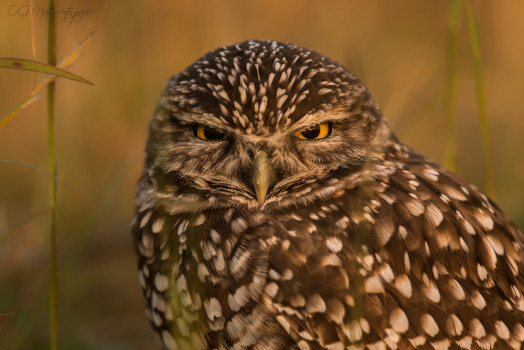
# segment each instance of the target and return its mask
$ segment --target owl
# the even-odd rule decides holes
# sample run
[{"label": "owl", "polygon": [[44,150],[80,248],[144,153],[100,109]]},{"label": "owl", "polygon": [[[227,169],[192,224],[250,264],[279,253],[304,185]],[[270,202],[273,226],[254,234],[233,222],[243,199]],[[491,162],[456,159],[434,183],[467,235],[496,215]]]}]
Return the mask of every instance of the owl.
[{"label": "owl", "polygon": [[398,141],[364,84],[340,64],[316,52],[286,43],[250,40],[212,51],[169,80],[150,123],[144,170],[137,187],[136,214],[132,226],[133,241],[138,256],[139,276],[148,316],[165,349],[331,349],[521,349],[524,339],[524,244],[522,235],[498,206],[476,188]]}]

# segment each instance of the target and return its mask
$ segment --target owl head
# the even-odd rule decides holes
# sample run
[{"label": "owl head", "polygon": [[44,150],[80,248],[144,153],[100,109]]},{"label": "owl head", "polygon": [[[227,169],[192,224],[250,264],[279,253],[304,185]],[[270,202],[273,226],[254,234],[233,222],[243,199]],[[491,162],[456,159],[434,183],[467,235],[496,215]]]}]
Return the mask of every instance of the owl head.
[{"label": "owl head", "polygon": [[311,201],[315,198],[325,196],[336,190],[336,186],[329,186],[342,174],[358,173],[369,158],[376,152],[374,147],[393,137],[366,87],[351,73],[338,63],[313,51],[292,45],[273,41],[247,41],[232,46],[222,47],[209,53],[170,79],[160,99],[150,126],[150,136],[147,147],[146,170],[143,178],[157,195],[176,199],[172,205],[179,206],[196,205],[200,207],[223,205],[268,206],[285,203],[286,199]]}]

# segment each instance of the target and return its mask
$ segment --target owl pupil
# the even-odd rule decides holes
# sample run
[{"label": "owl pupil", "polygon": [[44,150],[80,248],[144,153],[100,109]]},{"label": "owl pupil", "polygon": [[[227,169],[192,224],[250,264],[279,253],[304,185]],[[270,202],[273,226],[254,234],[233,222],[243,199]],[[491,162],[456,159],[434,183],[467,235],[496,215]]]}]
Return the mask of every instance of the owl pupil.
[{"label": "owl pupil", "polygon": [[214,129],[208,128],[207,127],[204,131],[204,136],[205,134],[206,139],[211,140],[221,139],[224,138],[224,133],[218,131]]},{"label": "owl pupil", "polygon": [[318,125],[309,128],[303,131],[302,130],[302,135],[307,139],[314,139],[319,136],[320,131],[320,127]]},{"label": "owl pupil", "polygon": [[203,125],[195,125],[193,131],[194,135],[198,138],[205,140],[220,140],[225,138],[225,133],[219,131],[212,128],[207,127]]}]

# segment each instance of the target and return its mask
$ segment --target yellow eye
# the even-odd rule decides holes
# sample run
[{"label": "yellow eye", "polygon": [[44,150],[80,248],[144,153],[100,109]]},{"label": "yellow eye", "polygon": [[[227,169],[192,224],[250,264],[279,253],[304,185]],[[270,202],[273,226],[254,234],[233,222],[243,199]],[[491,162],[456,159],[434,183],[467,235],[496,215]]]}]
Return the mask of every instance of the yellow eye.
[{"label": "yellow eye", "polygon": [[215,129],[213,129],[203,125],[195,125],[193,132],[196,137],[203,140],[220,140],[225,139],[226,135],[226,134]]},{"label": "yellow eye", "polygon": [[294,136],[301,139],[312,140],[324,139],[330,135],[332,130],[331,123],[324,123],[317,125],[298,131]]}]

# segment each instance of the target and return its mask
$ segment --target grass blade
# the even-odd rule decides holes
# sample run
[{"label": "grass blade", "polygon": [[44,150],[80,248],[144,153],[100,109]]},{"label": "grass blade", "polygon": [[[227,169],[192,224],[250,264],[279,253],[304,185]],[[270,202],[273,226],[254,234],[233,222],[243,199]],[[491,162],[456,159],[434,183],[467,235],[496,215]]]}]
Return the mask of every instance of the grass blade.
[{"label": "grass blade", "polygon": [[481,130],[485,161],[486,181],[486,192],[493,200],[495,197],[494,172],[491,150],[491,144],[485,101],[485,96],[480,54],[480,44],[479,33],[477,23],[470,0],[465,0],[465,8],[473,62],[474,66],[474,71],[476,83],[476,90],[478,107],[481,126]]},{"label": "grass blade", "polygon": [[[50,303],[49,307],[50,345],[50,350],[58,350],[58,327],[57,314],[58,306],[57,291],[58,287],[57,266],[56,233],[56,213],[57,183],[55,179],[57,178],[57,168],[55,160],[54,116],[55,104],[55,82],[53,81],[47,85],[47,95],[48,137],[48,156],[49,160],[48,167],[48,172],[54,177],[49,180],[49,205],[50,225],[49,229],[50,257]],[[48,25],[48,64],[52,66],[56,66],[56,54],[57,38],[55,16],[49,16]],[[53,0],[49,0],[49,11],[53,10],[57,8],[57,3]]]},{"label": "grass blade", "polygon": [[55,180],[57,180],[57,179],[53,177],[53,175],[43,169],[28,163],[20,161],[10,160],[0,159],[0,163],[6,163],[15,164],[27,167],[38,171],[42,173]]},{"label": "grass blade", "polygon": [[18,69],[43,73],[51,74],[87,84],[94,85],[94,84],[86,79],[65,70],[47,64],[32,60],[16,58],[0,58],[0,68],[9,68]]},{"label": "grass blade", "polygon": [[[0,119],[0,129],[4,126],[21,110],[29,105],[37,99],[37,95],[39,90],[51,82],[57,79],[59,77],[56,75],[48,75],[21,101],[11,110],[8,115]],[[97,27],[68,55],[64,59],[57,67],[62,70],[72,65],[82,55],[84,50],[88,45],[92,36],[96,31],[98,27]]]},{"label": "grass blade", "polygon": [[456,70],[457,46],[457,34],[459,29],[461,13],[461,5],[460,0],[448,0],[448,19],[447,38],[446,61],[446,77],[445,116],[445,139],[444,166],[448,169],[454,172],[456,171],[456,149],[455,106],[455,92]]}]

